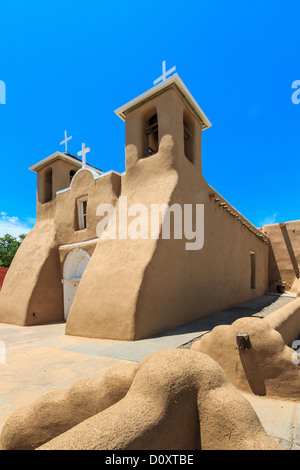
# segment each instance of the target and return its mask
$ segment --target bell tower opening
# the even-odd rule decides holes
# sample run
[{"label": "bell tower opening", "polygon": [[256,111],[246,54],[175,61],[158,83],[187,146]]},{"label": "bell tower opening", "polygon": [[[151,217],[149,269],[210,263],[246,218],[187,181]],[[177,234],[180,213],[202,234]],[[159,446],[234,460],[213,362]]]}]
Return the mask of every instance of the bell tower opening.
[{"label": "bell tower opening", "polygon": [[184,119],[183,125],[184,131],[184,153],[187,159],[188,159],[192,164],[194,159],[193,152],[193,140],[191,130],[188,124],[187,124]]},{"label": "bell tower opening", "polygon": [[53,180],[52,179],[52,168],[50,168],[45,172],[44,176],[43,201],[41,202],[45,203],[51,201],[52,199],[53,188],[52,185]]},{"label": "bell tower opening", "polygon": [[151,156],[157,153],[158,151],[158,123],[157,114],[154,114],[149,118],[147,122],[147,126],[145,130],[145,133],[147,137],[147,142],[148,154],[145,156]]},{"label": "bell tower opening", "polygon": [[73,178],[76,173],[76,170],[71,170],[69,174],[70,178],[70,184]]}]

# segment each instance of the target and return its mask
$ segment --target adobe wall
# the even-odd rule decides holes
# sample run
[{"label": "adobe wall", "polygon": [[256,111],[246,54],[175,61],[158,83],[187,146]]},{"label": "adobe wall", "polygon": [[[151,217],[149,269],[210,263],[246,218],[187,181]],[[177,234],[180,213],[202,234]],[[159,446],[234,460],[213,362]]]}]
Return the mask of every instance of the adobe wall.
[{"label": "adobe wall", "polygon": [[[268,245],[251,232],[209,195],[211,191],[208,185],[203,180],[201,190],[188,191],[189,185],[179,177],[179,183],[172,196],[170,204],[178,202],[185,203],[203,203],[205,212],[204,221],[204,247],[198,251],[185,251],[185,240],[159,240],[154,255],[146,269],[143,283],[137,307],[137,336],[142,335],[142,331],[148,329],[149,333],[154,334],[160,331],[157,326],[158,322],[161,329],[168,329],[184,323],[262,295],[266,292],[268,283]],[[256,253],[256,288],[251,290],[251,278],[250,255],[251,250]],[[192,170],[188,179],[192,182],[194,175]],[[197,197],[191,197],[193,192]]]},{"label": "adobe wall", "polygon": [[[101,204],[107,203],[116,206],[120,192],[121,176],[115,173],[110,173],[99,176],[95,176],[88,170],[81,169],[75,176],[69,189],[56,195],[57,201],[57,205],[55,215],[55,226],[57,234],[57,241],[59,246],[63,245],[80,243],[97,238],[96,226],[101,218],[96,216],[97,207]],[[78,222],[77,199],[87,195],[88,202],[87,207],[87,228],[80,230],[78,226]]]},{"label": "adobe wall", "polygon": [[[129,239],[103,240],[98,241],[95,250],[82,278],[67,320],[66,333],[72,335],[129,340],[135,339],[135,321],[137,300],[142,283],[145,269],[152,257],[157,244],[157,240],[133,240]],[[177,179],[177,174],[172,168],[168,171],[160,166],[171,157],[169,153],[162,151],[162,161],[155,158],[142,160],[143,171],[134,170],[134,174],[126,172],[121,178],[121,196],[126,196],[128,205],[135,203],[144,203],[147,207],[152,203],[168,203]],[[116,207],[117,221],[119,218],[119,203]],[[86,315],[81,315],[84,310]]]},{"label": "adobe wall", "polygon": [[296,220],[280,224],[265,225],[262,230],[270,239],[270,245],[269,282],[271,290],[276,290],[276,286],[283,283],[286,287],[286,290],[296,293],[300,289],[299,278],[300,256],[300,220]]},{"label": "adobe wall", "polygon": [[[77,171],[78,167],[69,162],[58,159],[38,171],[37,176],[37,221],[47,218],[51,218],[55,216],[56,200],[56,192],[69,187],[70,185],[70,171]],[[52,172],[52,192],[51,190],[52,197],[50,201],[44,203],[45,195],[45,178],[46,174],[50,169]]]},{"label": "adobe wall", "polygon": [[[220,206],[217,195],[212,199],[209,195],[213,192],[202,176],[201,167],[201,126],[195,119],[193,124],[196,132],[193,163],[185,157],[182,126],[185,106],[174,90],[170,90],[145,104],[145,109],[137,108],[126,115],[126,173],[121,180],[121,196],[126,196],[128,205],[140,203],[146,206],[150,215],[151,204],[205,204],[205,238],[203,250],[187,251],[185,247],[186,240],[173,240],[151,239],[125,240],[99,240],[81,281],[69,315],[66,330],[67,334],[124,340],[133,340],[142,338],[185,323],[213,312],[264,294],[268,287],[268,240],[263,241],[264,236],[230,206]],[[157,154],[147,158],[142,158],[145,152],[143,128],[146,119],[155,109],[158,113],[159,149]],[[250,254],[251,250],[256,253],[256,289],[251,289]]]},{"label": "adobe wall", "polygon": [[274,330],[278,331],[282,337],[284,342],[287,346],[291,346],[292,342],[298,338],[300,334],[300,298],[284,306],[265,318],[264,322],[271,326]]},{"label": "adobe wall", "polygon": [[18,250],[7,274],[5,284],[0,294],[0,322],[21,325],[31,325],[45,323],[49,323],[63,320],[62,290],[60,276],[60,265],[57,246],[55,229],[53,219],[45,219],[37,223],[24,240]]},{"label": "adobe wall", "polygon": [[[238,319],[231,325],[222,325],[215,327],[212,331],[193,343],[191,349],[208,355],[221,366],[229,380],[239,389],[258,395],[300,401],[300,377],[299,360],[294,361],[295,352],[290,346],[294,340],[298,339],[300,332],[300,298],[296,300],[272,313],[263,319],[252,317]],[[241,350],[237,349],[236,337],[239,333],[249,335],[250,345],[247,349]]]},{"label": "adobe wall", "polygon": [[[69,190],[56,194],[54,200],[41,204],[37,194],[37,220],[36,224],[19,248],[7,275],[6,283],[0,294],[0,322],[22,325],[30,325],[48,323],[64,320],[63,305],[63,290],[61,281],[63,277],[63,264],[68,253],[74,249],[76,243],[96,238],[96,209],[100,202],[116,203],[120,185],[120,176],[113,173],[108,174],[95,180],[90,171],[80,170]],[[77,204],[77,198],[88,194],[89,201],[88,208],[88,223],[86,230],[76,230]],[[62,184],[69,186],[69,173],[72,166],[65,162],[55,162],[53,173],[60,171],[64,173],[55,182],[55,188],[61,188]],[[95,246],[95,242],[91,244],[83,243],[82,248],[92,255]],[[43,178],[39,174],[38,181]],[[18,296],[15,295],[17,285]]]},{"label": "adobe wall", "polygon": [[221,368],[209,356],[185,349],[170,349],[151,354],[137,364],[127,364],[111,369],[102,377],[80,380],[68,390],[50,392],[30,406],[18,410],[9,417],[3,428],[1,436],[1,446],[3,450],[37,449],[42,450],[224,450],[280,450],[281,448],[265,431],[250,403],[229,382]]},{"label": "adobe wall", "polygon": [[[204,227],[199,227],[200,232],[204,231],[204,245],[202,249],[187,251],[186,246],[187,239],[151,239],[150,226],[147,239],[95,240],[91,259],[82,277],[68,317],[66,332],[71,335],[127,340],[139,339],[185,323],[211,313],[264,294],[268,287],[268,239],[254,227],[207,184],[203,177],[201,167],[201,124],[176,90],[172,87],[126,114],[126,173],[122,176],[112,173],[101,175],[83,169],[78,171],[70,187],[68,183],[72,165],[58,160],[51,164],[54,191],[64,188],[52,201],[41,204],[40,199],[44,172],[38,173],[37,225],[20,248],[4,291],[0,295],[0,321],[14,321],[14,306],[7,301],[17,284],[25,300],[15,308],[18,323],[47,322],[55,309],[52,321],[63,319],[62,278],[62,262],[76,244],[97,239],[96,228],[100,218],[96,216],[97,206],[104,203],[114,205],[118,220],[120,209],[120,196],[126,196],[128,207],[140,203],[146,207],[149,215],[153,204],[181,205],[204,204]],[[153,112],[158,114],[158,153],[146,159],[145,125]],[[77,198],[88,196],[86,229],[78,231],[77,216]],[[255,288],[251,287],[251,271],[250,252],[255,253],[256,269]],[[188,128],[192,136],[187,146],[184,140],[183,122]],[[25,270],[34,274],[25,278]],[[32,252],[36,254],[29,259],[27,254]],[[159,234],[162,228],[160,221]]]}]

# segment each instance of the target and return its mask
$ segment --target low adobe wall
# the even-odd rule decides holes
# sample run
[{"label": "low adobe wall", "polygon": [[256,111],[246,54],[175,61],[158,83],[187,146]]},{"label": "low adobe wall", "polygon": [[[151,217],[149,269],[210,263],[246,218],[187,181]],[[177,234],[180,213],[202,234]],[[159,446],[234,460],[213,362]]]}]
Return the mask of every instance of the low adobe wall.
[{"label": "low adobe wall", "polygon": [[123,365],[99,378],[82,381],[65,392],[50,392],[35,403],[14,413],[5,423],[1,437],[2,450],[32,449],[49,450],[165,450],[281,450],[280,446],[267,435],[250,403],[230,384],[221,368],[208,356],[184,349],[171,349],[152,353],[137,364]]},{"label": "low adobe wall", "polygon": [[[237,320],[231,325],[224,325],[218,326],[199,340],[192,344],[191,349],[207,354],[218,362],[231,382],[238,388],[244,391],[264,396],[265,395],[276,398],[284,398],[296,401],[300,401],[300,367],[292,361],[296,353],[289,347],[300,335],[300,298],[292,302],[263,319],[255,317],[241,318]],[[249,335],[250,347],[242,350],[237,348],[236,336],[240,334]]]},{"label": "low adobe wall", "polygon": [[280,333],[286,345],[290,346],[294,340],[298,338],[300,334],[300,297],[294,301],[282,307],[265,318],[262,321],[269,324],[272,328]]}]

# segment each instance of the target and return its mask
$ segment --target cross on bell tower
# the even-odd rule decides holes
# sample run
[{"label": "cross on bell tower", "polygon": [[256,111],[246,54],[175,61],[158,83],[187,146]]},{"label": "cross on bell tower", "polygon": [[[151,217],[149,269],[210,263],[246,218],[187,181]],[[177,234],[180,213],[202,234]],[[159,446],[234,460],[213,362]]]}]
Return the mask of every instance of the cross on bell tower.
[{"label": "cross on bell tower", "polygon": [[82,168],[86,168],[86,153],[90,152],[90,148],[86,147],[85,148],[85,143],[82,143],[82,150],[77,153],[78,156],[82,156]]},{"label": "cross on bell tower", "polygon": [[65,139],[59,144],[61,145],[65,144],[65,153],[68,153],[67,146],[67,142],[72,139],[72,136],[68,137],[67,136],[67,132],[65,129],[64,133],[65,135]]},{"label": "cross on bell tower", "polygon": [[165,59],[162,63],[162,75],[156,79],[153,83],[155,85],[161,81],[165,81],[167,79],[168,75],[170,75],[174,72],[176,71],[176,66],[173,67],[167,71],[166,70],[166,63]]}]

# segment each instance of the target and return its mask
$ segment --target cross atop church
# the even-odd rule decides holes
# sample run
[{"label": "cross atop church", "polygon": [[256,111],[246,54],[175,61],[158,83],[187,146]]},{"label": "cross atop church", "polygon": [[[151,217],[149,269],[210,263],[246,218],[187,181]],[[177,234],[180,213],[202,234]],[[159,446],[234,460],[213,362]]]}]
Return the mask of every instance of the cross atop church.
[{"label": "cross atop church", "polygon": [[167,71],[166,70],[166,63],[165,59],[162,63],[162,75],[153,82],[154,84],[155,85],[161,81],[165,81],[169,74],[170,75],[176,71],[176,66],[173,67]]},{"label": "cross atop church", "polygon": [[79,156],[82,156],[82,168],[86,168],[86,153],[90,152],[90,148],[86,147],[85,148],[85,143],[82,143],[82,150],[76,154]]},{"label": "cross atop church", "polygon": [[67,136],[67,132],[65,129],[64,133],[65,135],[65,139],[59,144],[61,145],[65,144],[65,153],[68,153],[67,148],[67,143],[71,138],[72,140],[72,136],[68,137]]}]

